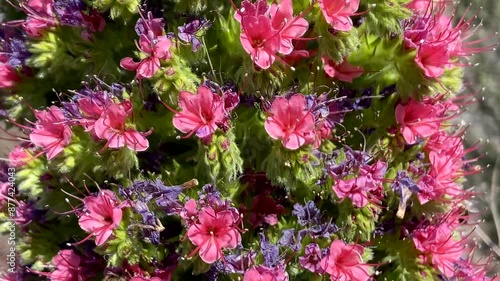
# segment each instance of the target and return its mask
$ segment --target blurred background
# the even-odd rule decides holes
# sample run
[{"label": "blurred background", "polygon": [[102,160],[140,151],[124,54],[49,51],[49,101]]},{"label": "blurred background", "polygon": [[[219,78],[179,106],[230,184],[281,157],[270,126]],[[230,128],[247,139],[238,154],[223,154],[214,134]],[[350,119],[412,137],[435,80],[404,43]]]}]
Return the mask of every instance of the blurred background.
[{"label": "blurred background", "polygon": [[[479,149],[470,154],[469,158],[481,157],[476,164],[481,166],[482,171],[478,174],[469,176],[464,184],[466,189],[471,189],[477,192],[477,196],[472,201],[470,207],[471,212],[479,212],[478,216],[473,216],[473,220],[481,220],[480,224],[470,236],[478,242],[480,250],[476,255],[483,257],[483,263],[488,256],[492,258],[490,262],[493,272],[500,273],[500,266],[496,266],[500,256],[500,211],[496,205],[500,205],[500,88],[500,47],[492,51],[475,55],[471,60],[471,66],[466,70],[464,94],[477,94],[477,102],[468,106],[466,111],[460,116],[458,121],[468,126],[465,142],[467,147],[475,146],[479,140]],[[471,2],[463,1],[453,1],[458,3],[457,19],[467,11],[466,19],[478,15],[475,22],[478,29],[473,40],[492,37],[484,42],[484,46],[495,44],[499,41],[499,36],[495,34],[500,30],[500,1],[494,0],[478,0]],[[0,157],[5,158],[15,142],[0,140]],[[0,238],[0,257],[6,256],[7,246],[6,240]],[[9,138],[6,133],[0,130],[0,138]],[[0,261],[0,271],[6,268],[6,264]],[[4,5],[5,1],[0,1],[0,5]]]},{"label": "blurred background", "polygon": [[[466,188],[474,189],[478,194],[471,204],[471,210],[479,212],[482,216],[473,218],[485,220],[475,229],[474,235],[481,248],[481,255],[492,255],[491,267],[496,266],[493,271],[500,274],[498,263],[500,255],[500,211],[497,206],[500,202],[500,80],[500,49],[497,47],[492,51],[475,55],[471,60],[472,66],[466,70],[464,94],[477,93],[478,102],[468,106],[460,121],[468,125],[466,136],[466,146],[470,147],[480,141],[478,150],[468,158],[481,157],[477,163],[482,167],[482,172],[468,177],[464,184]],[[478,29],[473,40],[492,37],[482,45],[498,44],[499,40],[497,33],[500,29],[500,2],[495,0],[484,0],[480,1],[461,1],[457,17],[463,14],[468,10],[468,17],[477,14],[476,22]]]}]

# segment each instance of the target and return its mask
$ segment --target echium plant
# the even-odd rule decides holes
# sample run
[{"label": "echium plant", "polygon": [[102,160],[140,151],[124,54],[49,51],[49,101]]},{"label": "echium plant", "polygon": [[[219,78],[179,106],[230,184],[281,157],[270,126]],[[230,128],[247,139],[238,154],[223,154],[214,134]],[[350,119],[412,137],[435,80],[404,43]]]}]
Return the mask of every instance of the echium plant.
[{"label": "echium plant", "polygon": [[16,259],[0,280],[48,280],[67,281],[98,280],[233,280],[256,281],[318,280],[346,281],[389,280],[494,280],[490,272],[494,258],[479,255],[471,234],[479,216],[467,207],[475,194],[461,186],[466,176],[481,171],[469,154],[478,147],[463,147],[464,127],[453,122],[468,104],[475,102],[474,95],[461,95],[463,75],[472,54],[492,49],[488,38],[474,39],[477,14],[459,12],[451,0],[242,0],[120,0],[21,0],[2,3],[3,21],[0,31],[0,65],[1,117],[7,126],[19,129],[6,132],[3,138],[20,142],[0,165],[1,231],[15,237]]}]

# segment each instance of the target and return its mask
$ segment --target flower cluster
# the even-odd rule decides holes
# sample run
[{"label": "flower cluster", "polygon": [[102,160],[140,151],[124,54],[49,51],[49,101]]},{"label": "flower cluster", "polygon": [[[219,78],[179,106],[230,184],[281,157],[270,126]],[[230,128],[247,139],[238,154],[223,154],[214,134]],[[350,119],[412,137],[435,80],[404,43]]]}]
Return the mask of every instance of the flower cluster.
[{"label": "flower cluster", "polygon": [[135,281],[204,280],[282,281],[328,279],[334,281],[404,280],[495,280],[490,271],[493,260],[477,248],[471,233],[478,216],[470,206],[475,193],[462,187],[465,177],[480,171],[471,155],[478,147],[464,147],[465,127],[453,122],[468,104],[476,101],[473,96],[459,95],[466,61],[472,54],[490,49],[482,40],[468,41],[475,29],[473,17],[459,17],[452,1],[296,0],[190,1],[22,0],[15,15],[7,11],[0,32],[0,118],[21,130],[5,132],[5,140],[21,142],[0,163],[0,232],[10,233],[14,226],[19,235],[15,245],[19,260],[0,280],[131,280]]},{"label": "flower cluster", "polygon": [[260,0],[255,3],[245,0],[235,14],[235,18],[240,22],[242,32],[240,36],[241,43],[246,52],[250,55],[252,60],[255,64],[263,69],[269,68],[278,57],[278,53],[284,55],[291,54],[294,48],[291,40],[301,38],[308,29],[309,23],[304,19],[302,15],[294,16],[292,2],[291,0],[285,0],[281,1],[277,4],[268,5],[266,1]]}]

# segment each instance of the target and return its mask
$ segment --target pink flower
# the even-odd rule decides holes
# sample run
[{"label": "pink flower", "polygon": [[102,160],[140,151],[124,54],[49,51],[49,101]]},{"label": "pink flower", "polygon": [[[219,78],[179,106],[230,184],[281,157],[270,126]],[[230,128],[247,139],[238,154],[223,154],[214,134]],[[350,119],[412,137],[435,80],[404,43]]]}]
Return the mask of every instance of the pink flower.
[{"label": "pink flower", "polygon": [[14,167],[18,168],[23,166],[26,165],[27,161],[29,161],[31,157],[31,155],[27,153],[25,149],[20,146],[16,146],[9,154],[9,162],[12,167]]},{"label": "pink flower", "polygon": [[349,198],[352,202],[355,207],[361,208],[367,205],[369,201],[368,192],[371,190],[369,185],[367,185],[367,178],[363,176],[346,180],[337,180],[333,186],[333,189],[338,197],[342,200]]},{"label": "pink flower", "polygon": [[125,101],[120,104],[112,104],[108,106],[94,125],[94,130],[97,137],[108,140],[105,147],[116,148],[127,147],[132,150],[137,151],[145,151],[149,146],[149,141],[145,138],[149,133],[142,133],[130,128],[127,128],[125,123],[127,118],[132,114],[132,106],[129,101]]},{"label": "pink flower", "polygon": [[159,61],[164,61],[170,59],[171,57],[170,49],[171,45],[171,41],[165,36],[159,36],[150,40],[145,34],[141,34],[139,42],[139,49],[148,56],[139,62],[135,62],[131,57],[127,57],[123,58],[120,62],[120,66],[125,69],[131,71],[137,71],[136,76],[139,79],[146,78],[150,78],[154,76],[161,66]]},{"label": "pink flower", "polygon": [[450,59],[450,55],[448,50],[448,46],[442,43],[436,43],[432,44],[425,44],[421,46],[418,50],[415,60],[416,64],[424,71],[424,75],[429,78],[437,78],[441,76],[444,72],[447,65]]},{"label": "pink flower", "polygon": [[286,55],[290,54],[293,51],[294,47],[292,43],[292,39],[298,38],[302,37],[309,27],[309,23],[304,18],[300,17],[293,17],[293,8],[291,0],[281,0],[279,4],[272,4],[270,8],[269,14],[271,19],[271,23],[274,30],[277,30],[280,34],[281,41],[280,46],[279,53]]},{"label": "pink flower", "polygon": [[30,140],[35,146],[42,147],[47,155],[47,159],[50,160],[63,151],[64,147],[70,143],[71,137],[71,128],[66,123],[64,115],[61,109],[55,106],[51,106],[48,110],[35,111],[36,118],[38,119],[33,130],[30,134]]},{"label": "pink flower", "polygon": [[442,0],[413,0],[405,6],[415,12],[415,14],[419,15],[423,15],[431,11],[437,6],[436,3],[438,2],[442,2]]},{"label": "pink flower", "polygon": [[126,206],[124,203],[120,204],[112,191],[108,190],[102,190],[95,196],[88,196],[83,200],[84,206],[84,214],[79,217],[79,226],[85,231],[96,237],[96,245],[99,246],[105,243],[113,233],[113,230],[117,228],[122,218],[122,208]]},{"label": "pink flower", "polygon": [[337,64],[332,60],[326,57],[323,57],[322,60],[324,67],[325,73],[330,77],[339,79],[341,81],[352,83],[353,79],[358,77],[362,75],[364,71],[361,67],[352,65],[345,59],[341,64]]},{"label": "pink flower", "polygon": [[326,21],[336,29],[342,31],[349,31],[353,27],[353,23],[351,17],[358,10],[360,1],[358,0],[319,0],[319,4]]},{"label": "pink flower", "polygon": [[369,265],[363,263],[362,256],[364,251],[363,247],[357,244],[347,244],[340,240],[336,240],[332,242],[328,255],[321,260],[321,266],[323,270],[329,274],[332,281],[365,281],[370,279],[370,269]]},{"label": "pink flower", "polygon": [[292,53],[294,46],[292,40],[300,38],[309,29],[309,23],[301,16],[293,17],[293,8],[291,0],[281,0],[279,4],[273,4],[269,7],[265,1],[258,1],[254,4],[248,1],[242,1],[242,8],[237,11],[235,18],[241,23],[242,33],[240,36],[240,40],[244,49],[251,57],[253,62],[262,69],[268,69],[274,62],[277,58],[282,61],[282,59],[277,57],[277,52],[287,56]]},{"label": "pink flower", "polygon": [[446,221],[438,223],[437,225],[430,225],[424,228],[420,228],[413,232],[413,241],[417,249],[423,253],[424,262],[429,262],[443,274],[448,277],[454,276],[455,272],[455,265],[461,258],[464,248],[460,241],[454,240],[452,230],[455,226],[449,225]]},{"label": "pink flower", "polygon": [[417,14],[413,19],[405,24],[405,43],[406,47],[417,50],[415,61],[419,67],[423,70],[425,76],[429,78],[437,78],[441,76],[447,67],[451,67],[455,65],[463,67],[463,64],[455,58],[465,57],[492,49],[493,45],[482,47],[476,46],[490,38],[471,41],[467,41],[475,36],[472,35],[476,29],[473,24],[474,16],[467,18],[467,11],[457,21],[449,17],[445,14],[448,9],[445,1],[440,0],[436,1],[417,1],[412,2],[409,7],[415,10]]},{"label": "pink flower", "polygon": [[246,16],[242,18],[241,23],[243,32],[240,36],[240,40],[245,51],[250,55],[253,62],[263,69],[268,69],[274,62],[276,58],[276,53],[281,49],[281,38],[279,33],[273,29],[269,18],[263,15],[259,16]]},{"label": "pink flower", "polygon": [[224,102],[219,95],[215,94],[206,86],[200,86],[195,94],[185,91],[179,93],[179,105],[181,110],[174,115],[173,122],[174,126],[183,133],[188,133],[188,137],[195,133],[200,138],[210,138],[218,127],[218,124],[223,123],[227,114],[224,107]]},{"label": "pink flower", "polygon": [[0,61],[0,89],[3,88],[10,88],[16,85],[17,82],[20,81],[20,78],[14,69],[5,62]]},{"label": "pink flower", "polygon": [[431,136],[439,130],[440,124],[440,120],[437,115],[438,111],[434,105],[423,102],[418,102],[412,99],[407,105],[398,104],[395,111],[397,123],[401,125],[401,131],[405,140],[409,144],[413,144],[417,142],[417,138],[426,138]]},{"label": "pink flower", "polygon": [[197,200],[191,199],[186,202],[186,203],[183,209],[181,210],[180,215],[189,225],[195,222],[195,221],[198,216],[198,207],[196,201]]},{"label": "pink flower", "polygon": [[295,94],[289,99],[282,97],[275,98],[271,106],[268,117],[265,122],[265,129],[272,139],[280,139],[284,147],[295,151],[307,142],[313,142],[315,134],[315,122],[313,114],[307,109],[307,104],[305,98],[302,94]]},{"label": "pink flower", "polygon": [[246,271],[243,278],[243,281],[289,281],[288,273],[281,267],[283,266],[278,266],[274,268],[270,268],[265,266],[254,266]]},{"label": "pink flower", "polygon": [[8,182],[0,182],[0,207],[4,206],[9,200],[10,196],[9,195],[9,188],[11,188],[12,184]]},{"label": "pink flower", "polygon": [[53,259],[53,263],[56,269],[50,273],[50,280],[57,281],[75,281],[84,280],[82,275],[79,271],[79,269],[81,258],[71,250],[61,250]]},{"label": "pink flower", "polygon": [[199,218],[199,222],[190,226],[187,233],[188,237],[193,244],[197,246],[193,253],[198,252],[202,260],[207,263],[211,264],[223,257],[222,248],[233,249],[241,242],[241,236],[237,229],[234,226],[235,223],[233,213],[230,211],[221,211],[216,213],[211,207],[206,207],[200,211],[198,218]]},{"label": "pink flower", "polygon": [[461,176],[460,171],[463,164],[460,158],[450,158],[447,154],[430,151],[429,156],[430,168],[427,174],[420,178],[418,198],[421,204],[425,204],[430,200],[437,200],[442,199],[443,196],[446,195],[453,199],[461,199],[460,196],[465,196],[462,189],[457,185],[456,180]]},{"label": "pink flower", "polygon": [[259,266],[248,269],[245,273],[243,279],[243,281],[276,281],[274,274],[271,269],[263,266]]},{"label": "pink flower", "polygon": [[101,116],[105,110],[106,104],[98,99],[92,98],[82,98],[77,101],[78,108],[82,113],[82,118],[77,121],[84,127],[86,132],[93,131],[95,123]]},{"label": "pink flower", "polygon": [[444,131],[439,131],[439,132],[430,137],[424,148],[425,151],[428,152],[432,168],[430,174],[436,177],[441,183],[450,182],[454,183],[459,176],[463,176],[463,167],[467,160],[463,160],[468,152],[474,150],[474,148],[464,150],[461,135],[449,135]]},{"label": "pink flower", "polygon": [[241,23],[241,19],[246,16],[254,16],[267,15],[269,11],[269,6],[266,0],[256,0],[254,4],[250,0],[245,0],[241,2],[241,8],[237,10],[237,11],[234,16],[234,17],[237,21]]},{"label": "pink flower", "polygon": [[297,41],[299,40],[292,40],[292,42],[294,49],[290,54],[286,55],[283,59],[286,63],[290,65],[294,65],[301,61],[302,60],[307,59],[312,57],[316,52],[315,50],[308,50],[307,47],[307,42],[303,40]]},{"label": "pink flower", "polygon": [[23,28],[30,37],[40,37],[47,28],[52,27],[56,25],[54,14],[54,0],[29,0],[27,3],[22,5],[28,16],[26,20],[22,25]]}]

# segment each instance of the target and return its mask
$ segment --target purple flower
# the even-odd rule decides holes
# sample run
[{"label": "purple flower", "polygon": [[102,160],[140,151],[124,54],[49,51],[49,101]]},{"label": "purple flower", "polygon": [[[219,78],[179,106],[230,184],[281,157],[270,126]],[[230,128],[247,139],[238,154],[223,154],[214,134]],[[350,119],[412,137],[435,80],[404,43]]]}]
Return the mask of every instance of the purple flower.
[{"label": "purple flower", "polygon": [[123,92],[125,87],[122,85],[118,83],[112,83],[110,87],[110,93],[114,96],[120,99],[123,99]]},{"label": "purple flower", "polygon": [[57,15],[57,16],[61,23],[70,26],[80,26],[85,24],[81,11],[85,10],[87,7],[83,1],[79,0],[60,0],[54,2],[54,9]]},{"label": "purple flower", "polygon": [[8,169],[9,171],[9,163],[6,161],[0,161],[0,182],[8,182],[9,174]]},{"label": "purple flower", "polygon": [[[150,180],[136,180],[131,187],[124,189],[120,189],[120,194],[125,197],[133,201],[141,201],[145,203],[150,202],[154,199],[157,206],[161,207],[167,215],[171,215],[178,214],[184,205],[178,199],[180,194],[185,187],[184,185],[172,186],[165,186],[159,178],[154,181]],[[141,212],[137,210],[139,214]],[[138,207],[143,207],[142,205]]]},{"label": "purple flower", "polygon": [[7,26],[2,26],[0,29],[0,57],[5,56],[7,57],[7,62],[11,67],[16,68],[24,66],[26,61],[31,55],[27,48],[26,43],[26,39],[25,35],[18,30],[14,28]]},{"label": "purple flower", "polygon": [[328,223],[324,223],[311,226],[307,231],[311,237],[316,238],[324,237],[325,238],[330,238],[331,235],[338,231],[337,227],[334,223],[330,222],[326,222]]},{"label": "purple flower", "polygon": [[36,207],[35,201],[31,201],[25,202],[20,200],[16,209],[16,213],[15,220],[16,224],[20,225],[22,230],[26,230],[29,223],[36,222],[42,224],[45,222],[45,217],[46,211],[38,209]]},{"label": "purple flower", "polygon": [[407,207],[406,203],[410,198],[412,194],[418,194],[420,190],[419,186],[411,179],[405,171],[399,171],[391,186],[395,192],[399,197],[399,202],[398,211],[396,215],[401,218],[403,217],[406,211]]},{"label": "purple flower", "polygon": [[385,98],[392,94],[396,92],[396,84],[392,84],[382,89],[379,94]]},{"label": "purple flower", "polygon": [[208,272],[205,273],[205,276],[208,281],[217,281],[220,273],[224,270],[224,265],[222,262],[218,261],[218,262],[213,263]]},{"label": "purple flower", "polygon": [[288,247],[294,251],[294,252],[298,252],[301,250],[302,246],[302,240],[305,235],[305,233],[304,232],[300,232],[298,233],[298,237],[295,236],[295,230],[293,229],[286,229],[282,231],[282,237],[279,239],[278,244],[283,247]]},{"label": "purple flower", "polygon": [[262,232],[259,234],[260,238],[260,246],[264,259],[264,260],[263,264],[268,267],[273,267],[278,264],[279,260],[279,249],[277,245],[269,243],[267,239]]},{"label": "purple flower", "polygon": [[145,35],[151,40],[161,35],[162,37],[165,24],[162,18],[153,18],[153,14],[149,11],[146,18],[142,17],[138,20],[135,26],[135,30],[138,36]]},{"label": "purple flower", "polygon": [[205,17],[200,19],[194,19],[186,23],[182,26],[178,26],[178,35],[179,39],[183,41],[192,45],[192,51],[195,52],[198,50],[201,45],[199,38],[205,30],[211,26],[211,24]]},{"label": "purple flower", "polygon": [[226,263],[225,267],[225,271],[226,271],[230,273],[234,273],[243,274],[246,270],[250,268],[254,261],[256,256],[256,252],[248,252],[250,253],[241,254],[243,253],[238,254],[234,254],[226,255],[225,258]]},{"label": "purple flower", "polygon": [[393,190],[399,193],[401,193],[404,188],[409,189],[412,193],[416,194],[419,192],[419,188],[417,184],[410,178],[406,172],[407,171],[398,171],[395,179],[391,186]]},{"label": "purple flower", "polygon": [[64,115],[68,120],[78,119],[83,118],[83,117],[76,102],[62,102],[61,105]]},{"label": "purple flower", "polygon": [[301,225],[316,224],[319,222],[320,216],[320,211],[315,205],[313,201],[308,201],[303,207],[301,204],[297,203],[293,206],[293,209],[292,214],[296,216],[297,216],[299,224]]},{"label": "purple flower", "polygon": [[[347,146],[342,149],[334,152],[330,155],[326,155],[324,160],[325,166],[325,172],[335,179],[341,179],[350,174],[358,170],[368,162],[371,158],[368,154],[362,151],[357,151]],[[338,162],[337,158],[338,158],[343,150],[345,157],[342,161]]]},{"label": "purple flower", "polygon": [[307,105],[307,109],[311,111],[318,123],[325,122],[326,126],[332,128],[337,124],[342,123],[345,113],[349,111],[343,108],[345,102],[343,98],[335,98],[333,99],[329,98],[327,94],[322,94],[317,97],[314,95],[310,95],[306,96]]},{"label": "purple flower", "polygon": [[[143,233],[144,237],[148,238],[150,242],[156,245],[160,245],[160,232],[157,226],[158,219],[156,217],[153,212],[150,211],[146,203],[142,201],[134,201],[134,209],[137,213],[141,215],[143,220],[143,225],[148,226],[142,228],[144,232]],[[132,224],[129,229],[134,226]]]},{"label": "purple flower", "polygon": [[361,97],[357,98],[354,99],[353,108],[355,110],[361,110],[369,108],[371,104],[372,99],[371,97],[373,93],[373,87],[369,87],[371,88],[366,89],[361,92]]},{"label": "purple flower", "polygon": [[392,220],[388,220],[390,221],[383,222],[378,225],[375,229],[374,234],[376,236],[381,236],[387,234],[394,234],[396,229],[395,222]]},{"label": "purple flower", "polygon": [[320,263],[324,255],[323,254],[319,246],[315,243],[311,243],[306,246],[304,256],[299,257],[299,264],[304,268],[314,273],[323,273],[324,271],[321,266]]}]

